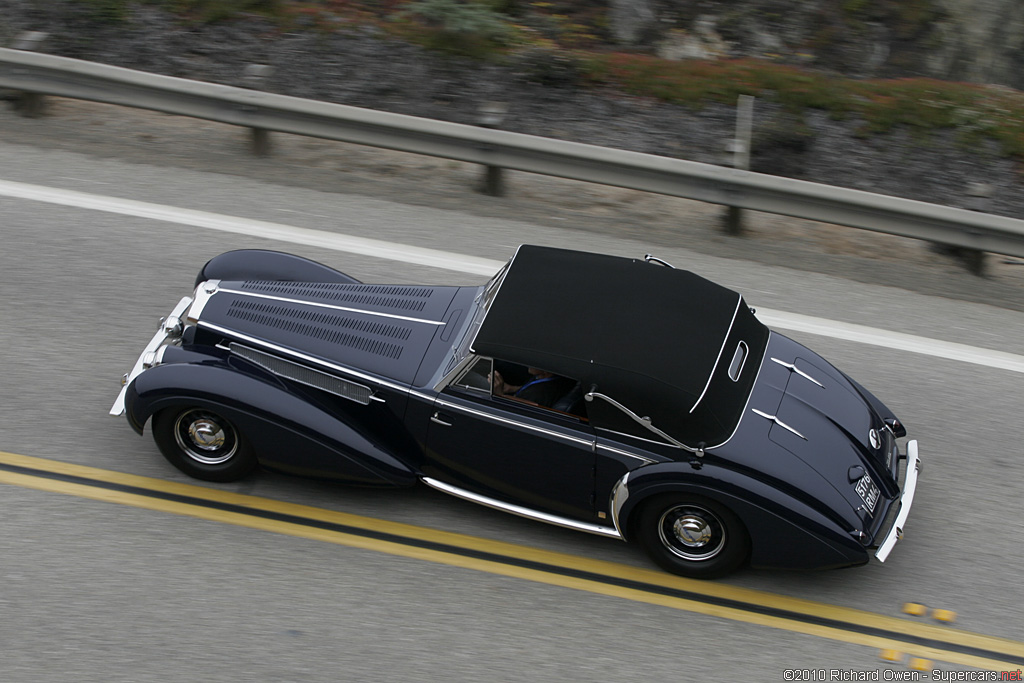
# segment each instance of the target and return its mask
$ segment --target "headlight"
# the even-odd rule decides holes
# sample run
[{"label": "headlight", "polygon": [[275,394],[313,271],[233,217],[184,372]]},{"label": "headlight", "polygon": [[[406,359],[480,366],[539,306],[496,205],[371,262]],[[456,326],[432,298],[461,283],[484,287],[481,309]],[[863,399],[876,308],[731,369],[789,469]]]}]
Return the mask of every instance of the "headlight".
[{"label": "headlight", "polygon": [[175,338],[179,338],[183,331],[183,325],[181,319],[176,316],[170,316],[164,319],[163,319],[161,323],[163,331],[168,337]]}]

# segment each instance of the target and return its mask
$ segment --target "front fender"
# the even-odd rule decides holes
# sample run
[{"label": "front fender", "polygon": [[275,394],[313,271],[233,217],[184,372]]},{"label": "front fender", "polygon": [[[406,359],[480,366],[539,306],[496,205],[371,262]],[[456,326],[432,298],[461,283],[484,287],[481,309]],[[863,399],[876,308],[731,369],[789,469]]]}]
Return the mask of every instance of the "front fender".
[{"label": "front fender", "polygon": [[226,280],[265,280],[359,284],[358,280],[327,266],[303,257],[276,251],[255,249],[246,249],[226,252],[214,257],[203,266],[196,278],[195,286],[209,279]]},{"label": "front fender", "polygon": [[[359,424],[349,424],[288,389],[273,377],[264,378],[239,371],[222,360],[212,360],[199,363],[175,363],[156,366],[140,374],[129,387],[126,396],[126,411],[129,421],[140,430],[147,420],[159,410],[175,406],[194,405],[218,411],[234,424],[252,445],[261,463],[268,467],[306,476],[334,478],[365,485],[411,485],[417,481],[416,475],[385,443]],[[375,403],[360,409],[387,411],[386,407]]]},{"label": "front fender", "polygon": [[615,492],[618,500],[613,503],[616,526],[628,541],[631,535],[631,525],[639,515],[634,515],[651,496],[669,493],[697,495],[713,499],[727,507],[739,517],[751,536],[751,566],[793,569],[821,569],[864,564],[870,559],[867,550],[833,519],[803,502],[748,475],[711,463],[705,464],[699,469],[694,469],[687,463],[672,462],[648,465],[630,472]]}]

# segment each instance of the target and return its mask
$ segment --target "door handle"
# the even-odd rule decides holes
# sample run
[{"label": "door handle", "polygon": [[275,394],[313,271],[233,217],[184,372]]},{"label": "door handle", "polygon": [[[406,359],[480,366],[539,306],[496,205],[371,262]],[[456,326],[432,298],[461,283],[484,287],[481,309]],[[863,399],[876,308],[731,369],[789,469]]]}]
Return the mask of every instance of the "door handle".
[{"label": "door handle", "polygon": [[452,423],[444,420],[440,418],[440,412],[438,411],[433,414],[430,418],[430,421],[443,426],[452,426]]}]

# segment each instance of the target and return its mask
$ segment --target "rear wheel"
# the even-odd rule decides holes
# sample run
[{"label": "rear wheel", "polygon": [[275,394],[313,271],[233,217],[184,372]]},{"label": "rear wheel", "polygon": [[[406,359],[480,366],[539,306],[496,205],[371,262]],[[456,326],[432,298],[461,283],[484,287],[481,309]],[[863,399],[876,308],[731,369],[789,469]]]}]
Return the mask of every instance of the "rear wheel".
[{"label": "rear wheel", "polygon": [[213,410],[197,407],[176,407],[162,410],[153,417],[152,429],[155,441],[162,453],[176,468],[193,477],[209,481],[226,482],[242,478],[256,468],[257,460],[249,444],[231,422]]},{"label": "rear wheel", "polygon": [[749,535],[739,518],[727,508],[713,500],[699,496],[668,494],[651,498],[640,511],[634,535],[653,561],[669,572],[692,578],[715,578],[731,573],[745,562],[749,554]]}]

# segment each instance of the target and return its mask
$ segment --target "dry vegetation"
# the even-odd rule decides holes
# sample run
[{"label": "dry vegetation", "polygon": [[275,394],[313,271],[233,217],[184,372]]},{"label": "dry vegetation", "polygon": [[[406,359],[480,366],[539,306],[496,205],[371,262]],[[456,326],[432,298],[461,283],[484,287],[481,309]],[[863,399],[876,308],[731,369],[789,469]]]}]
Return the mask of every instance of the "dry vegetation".
[{"label": "dry vegetation", "polygon": [[[697,108],[708,102],[733,103],[741,93],[776,101],[796,114],[808,108],[822,109],[837,119],[852,116],[863,122],[859,132],[866,136],[904,126],[921,135],[940,129],[954,130],[967,149],[982,139],[995,140],[1004,155],[1024,159],[1024,93],[1006,88],[915,78],[876,80],[853,79],[767,60],[668,61],[644,54],[617,51],[608,38],[605,4],[578,0],[543,1],[505,0],[75,0],[90,7],[98,20],[114,22],[125,20],[132,2],[161,6],[178,14],[184,22],[226,22],[243,13],[256,13],[275,19],[284,30],[342,31],[370,23],[391,34],[439,51],[488,60],[516,60],[518,67],[527,67],[534,79],[545,84],[613,89]],[[871,11],[883,11],[887,5],[879,0],[847,0],[841,6],[853,23]],[[919,0],[897,4],[901,21],[911,26],[922,20],[918,10],[926,4]]]}]

